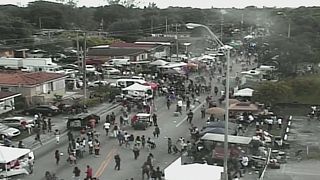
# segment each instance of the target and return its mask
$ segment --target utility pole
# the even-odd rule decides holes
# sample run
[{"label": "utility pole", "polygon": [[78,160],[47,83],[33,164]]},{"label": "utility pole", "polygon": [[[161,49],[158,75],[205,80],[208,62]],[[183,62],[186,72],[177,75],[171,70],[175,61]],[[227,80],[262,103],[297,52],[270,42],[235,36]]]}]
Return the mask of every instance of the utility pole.
[{"label": "utility pole", "polygon": [[220,31],[220,39],[222,43],[223,40],[223,28],[224,22],[223,15],[221,12],[221,18]]},{"label": "utility pole", "polygon": [[165,31],[167,35],[168,31],[168,21],[166,16],[165,23],[166,27],[166,31]]},{"label": "utility pole", "polygon": [[87,36],[85,32],[84,35],[84,41],[83,56],[82,62],[83,70],[83,88],[84,98],[86,101],[87,97],[87,89],[86,74],[86,48],[87,50],[86,43],[86,36]]},{"label": "utility pole", "polygon": [[178,62],[179,56],[179,45],[178,42],[179,44],[178,37],[178,24],[176,24],[176,57]]},{"label": "utility pole", "polygon": [[41,31],[42,27],[41,16],[40,18],[39,16],[39,28]]},{"label": "utility pole", "polygon": [[79,69],[81,69],[80,66],[81,62],[80,64],[80,60],[79,45],[79,35],[77,31],[76,36],[76,41],[77,55],[77,61]]},{"label": "utility pole", "polygon": [[288,22],[288,32],[287,37],[290,38],[291,34],[291,20],[289,17]]},{"label": "utility pole", "polygon": [[240,31],[241,34],[241,39],[243,36],[243,30],[244,18],[244,14],[242,14],[241,17],[241,30],[240,28],[241,32]]},{"label": "utility pole", "polygon": [[151,30],[150,28],[151,32],[151,36],[153,33],[153,16],[151,16]]}]

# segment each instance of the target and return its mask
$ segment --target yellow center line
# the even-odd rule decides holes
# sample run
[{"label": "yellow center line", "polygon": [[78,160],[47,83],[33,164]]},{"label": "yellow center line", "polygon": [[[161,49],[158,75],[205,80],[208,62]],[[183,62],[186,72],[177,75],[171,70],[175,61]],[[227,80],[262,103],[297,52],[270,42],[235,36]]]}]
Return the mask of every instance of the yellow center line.
[{"label": "yellow center line", "polygon": [[[113,157],[113,156],[109,156],[108,160],[106,161],[103,167],[100,172],[96,177],[100,177],[103,173],[109,164]],[[113,149],[115,150],[112,152],[112,155],[117,151],[117,149]]]},{"label": "yellow center line", "polygon": [[111,156],[114,149],[113,147],[111,150],[112,151],[107,152],[105,158],[100,165],[96,172],[96,175],[95,176],[99,173],[104,165],[104,164],[110,156]]}]

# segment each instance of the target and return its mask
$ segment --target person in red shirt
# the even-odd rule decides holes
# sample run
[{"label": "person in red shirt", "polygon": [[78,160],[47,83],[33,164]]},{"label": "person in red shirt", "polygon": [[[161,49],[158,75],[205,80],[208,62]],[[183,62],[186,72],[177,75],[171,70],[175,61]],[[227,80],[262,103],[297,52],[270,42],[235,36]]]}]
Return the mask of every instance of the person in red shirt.
[{"label": "person in red shirt", "polygon": [[93,173],[93,169],[88,165],[87,166],[86,175],[86,179],[88,180],[92,180]]}]

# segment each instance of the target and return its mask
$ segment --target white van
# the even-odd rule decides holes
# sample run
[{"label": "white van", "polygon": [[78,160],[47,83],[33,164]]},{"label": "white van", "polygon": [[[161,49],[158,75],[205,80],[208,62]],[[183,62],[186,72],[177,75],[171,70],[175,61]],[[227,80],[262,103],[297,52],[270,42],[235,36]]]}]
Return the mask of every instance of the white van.
[{"label": "white van", "polygon": [[116,87],[125,88],[134,84],[134,83],[145,84],[146,82],[145,80],[137,79],[118,79],[116,82]]}]

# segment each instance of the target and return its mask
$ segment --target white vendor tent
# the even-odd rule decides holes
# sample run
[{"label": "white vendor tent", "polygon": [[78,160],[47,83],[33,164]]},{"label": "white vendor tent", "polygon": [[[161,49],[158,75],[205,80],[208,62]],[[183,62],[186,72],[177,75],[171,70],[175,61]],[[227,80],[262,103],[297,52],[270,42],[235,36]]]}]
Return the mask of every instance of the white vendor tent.
[{"label": "white vendor tent", "polygon": [[199,163],[183,165],[181,163],[181,158],[178,158],[178,159],[165,169],[165,180],[195,180],[200,178],[202,180],[220,180],[221,178],[221,174],[223,171],[223,167],[204,164],[197,164]]},{"label": "white vendor tent", "polygon": [[145,91],[153,89],[151,87],[151,86],[142,85],[138,83],[136,83],[132,85],[122,89],[124,91]]},{"label": "white vendor tent", "polygon": [[1,146],[0,147],[0,163],[7,163],[17,159],[31,152],[31,150],[30,149],[16,148]]},{"label": "white vendor tent", "polygon": [[151,86],[142,85],[138,83],[136,83],[134,84],[123,89],[122,89],[128,98],[129,97],[141,97],[139,98],[143,97],[147,99],[149,99],[153,97],[153,93],[152,88]]},{"label": "white vendor tent", "polygon": [[166,61],[159,59],[161,60],[157,60],[150,63],[150,65],[161,66],[163,66],[168,64],[170,63]]},{"label": "white vendor tent", "polygon": [[252,97],[253,93],[254,90],[250,88],[247,88],[239,90],[233,94],[235,95],[233,96],[238,97]]},{"label": "white vendor tent", "polygon": [[215,58],[215,57],[208,55],[204,55],[198,58],[200,60],[214,60]]}]

